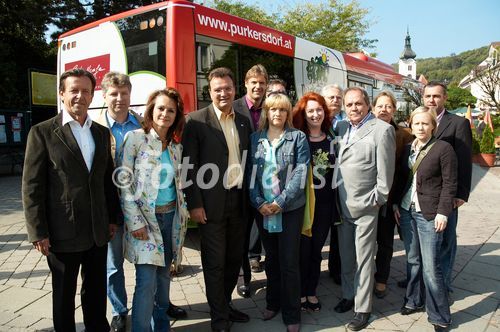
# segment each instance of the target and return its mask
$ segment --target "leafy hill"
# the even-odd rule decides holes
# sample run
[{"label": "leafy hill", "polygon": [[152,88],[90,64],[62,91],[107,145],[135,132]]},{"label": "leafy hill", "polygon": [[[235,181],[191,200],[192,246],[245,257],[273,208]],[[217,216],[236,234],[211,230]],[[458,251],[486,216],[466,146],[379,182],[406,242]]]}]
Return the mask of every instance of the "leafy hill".
[{"label": "leafy hill", "polygon": [[[423,74],[429,82],[430,80],[445,81],[457,85],[463,77],[469,74],[470,70],[484,60],[488,55],[488,46],[483,47],[463,52],[457,55],[453,53],[450,56],[433,58],[416,59],[417,63],[417,75]],[[398,67],[396,63],[394,66],[397,71]]]}]

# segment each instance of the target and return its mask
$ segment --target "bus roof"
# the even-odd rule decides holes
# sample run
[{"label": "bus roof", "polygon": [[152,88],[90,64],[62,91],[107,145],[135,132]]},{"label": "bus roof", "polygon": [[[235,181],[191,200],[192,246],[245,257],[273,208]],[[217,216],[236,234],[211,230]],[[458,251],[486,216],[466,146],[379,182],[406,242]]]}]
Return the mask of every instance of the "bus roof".
[{"label": "bus roof", "polygon": [[363,53],[344,53],[344,59],[348,70],[363,74],[372,78],[394,84],[401,85],[403,80],[403,76],[395,72],[392,66],[366,55]]}]

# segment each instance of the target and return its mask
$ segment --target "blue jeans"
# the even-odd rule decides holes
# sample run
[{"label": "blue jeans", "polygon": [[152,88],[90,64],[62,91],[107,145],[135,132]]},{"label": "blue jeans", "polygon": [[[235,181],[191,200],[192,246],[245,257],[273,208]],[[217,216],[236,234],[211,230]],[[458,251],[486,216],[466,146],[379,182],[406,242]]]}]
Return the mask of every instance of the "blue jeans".
[{"label": "blue jeans", "polygon": [[445,285],[448,291],[452,291],[451,285],[452,279],[453,268],[457,249],[457,239],[456,230],[458,218],[458,209],[453,209],[452,213],[448,217],[447,226],[443,233],[443,240],[441,248],[441,254],[440,256]]},{"label": "blue jeans", "polygon": [[156,215],[164,243],[165,267],[148,264],[136,264],[136,283],[132,306],[132,332],[162,331],[170,331],[170,326],[169,319],[166,312],[169,306],[170,272],[170,264],[172,261],[172,242],[171,238],[172,230],[172,224],[174,216],[174,211],[166,214],[156,214]]},{"label": "blue jeans", "polygon": [[107,262],[107,295],[112,307],[112,316],[121,315],[125,315],[128,313],[127,304],[127,295],[125,285],[125,280],[123,266],[124,261],[123,248],[123,238],[124,226],[122,225],[117,227],[116,232],[112,240],[108,243]]},{"label": "blue jeans", "polygon": [[443,232],[437,233],[434,227],[434,220],[426,220],[420,212],[416,212],[413,206],[410,211],[400,208],[401,217],[400,222],[407,258],[408,284],[406,291],[405,304],[407,308],[415,309],[424,305],[424,300],[429,322],[433,324],[446,325],[451,324],[451,316],[448,301],[448,296],[440,264],[440,254],[443,237]]}]

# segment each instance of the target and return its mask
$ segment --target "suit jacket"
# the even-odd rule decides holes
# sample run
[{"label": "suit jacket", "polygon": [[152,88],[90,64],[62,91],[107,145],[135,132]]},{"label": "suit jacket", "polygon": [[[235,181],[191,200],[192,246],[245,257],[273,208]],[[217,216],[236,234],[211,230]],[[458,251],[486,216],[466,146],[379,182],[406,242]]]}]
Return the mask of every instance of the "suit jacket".
[{"label": "suit jacket", "polygon": [[[212,104],[207,107],[188,114],[182,138],[183,152],[183,158],[189,157],[189,164],[194,166],[188,169],[186,178],[188,182],[183,186],[187,204],[189,210],[204,207],[208,219],[219,219],[223,218],[226,190],[223,185],[223,178],[228,166],[228,149],[225,137]],[[244,116],[235,111],[235,123],[239,136],[240,143],[239,148],[242,162],[247,162],[251,129],[250,121]],[[216,183],[208,188],[201,188],[197,182],[198,171],[203,165],[216,165],[219,175],[209,171],[205,171],[202,179],[204,184],[208,184],[213,176],[217,176]],[[247,213],[247,190],[244,190],[243,215]],[[246,188],[246,176],[244,176],[243,188]],[[241,168],[245,171],[245,165]]]},{"label": "suit jacket", "polygon": [[251,128],[251,132],[253,132],[257,130],[259,128],[255,128],[248,105],[246,101],[246,97],[244,96],[234,101],[233,105],[233,109],[244,116],[249,120]]},{"label": "suit jacket", "polygon": [[109,239],[109,223],[113,223],[118,206],[117,192],[112,180],[113,164],[110,153],[110,141],[108,129],[93,121],[90,128],[95,144],[95,152],[90,172],[87,168],[83,157],[69,124],[62,126],[62,112],[56,116],[32,127],[28,136],[22,182],[23,203],[29,242],[33,242],[49,237],[52,252],[78,252],[90,249],[93,245],[104,246]]},{"label": "suit jacket", "polygon": [[393,180],[395,163],[395,131],[391,125],[370,115],[372,118],[366,121],[349,139],[346,144],[346,137],[349,132],[349,121],[340,121],[335,131],[339,139],[338,146],[338,169],[337,178],[340,212],[344,217],[357,218],[367,214],[375,215],[380,207],[386,203]]},{"label": "suit jacket", "polygon": [[[420,164],[416,174],[416,188],[418,200],[423,216],[428,220],[433,220],[438,213],[447,216],[452,212],[453,206],[453,198],[456,197],[457,181],[457,159],[452,147],[446,142],[437,140]],[[404,196],[410,188],[410,183],[408,180],[410,172],[410,168],[408,162],[411,150],[411,144],[406,145],[401,158],[400,169],[400,176],[395,180],[394,189],[394,203],[399,206]]]},{"label": "suit jacket", "polygon": [[442,117],[434,137],[447,142],[454,148],[458,163],[458,177],[456,197],[467,201],[469,196],[471,187],[472,165],[472,134],[469,121],[466,119],[450,113],[445,110],[445,114]]}]

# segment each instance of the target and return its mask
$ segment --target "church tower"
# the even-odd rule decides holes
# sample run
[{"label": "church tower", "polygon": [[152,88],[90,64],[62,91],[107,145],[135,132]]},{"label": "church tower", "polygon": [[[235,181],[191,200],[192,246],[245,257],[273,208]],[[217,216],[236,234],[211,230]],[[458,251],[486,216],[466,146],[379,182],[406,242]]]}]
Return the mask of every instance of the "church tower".
[{"label": "church tower", "polygon": [[405,46],[403,51],[400,57],[399,64],[399,74],[416,80],[416,62],[415,60],[416,56],[415,52],[411,49],[411,38],[409,34],[409,30],[407,27],[407,35],[405,39]]}]

